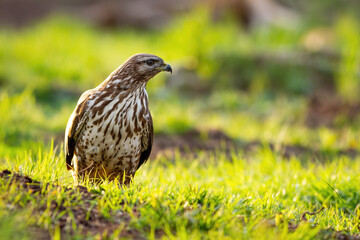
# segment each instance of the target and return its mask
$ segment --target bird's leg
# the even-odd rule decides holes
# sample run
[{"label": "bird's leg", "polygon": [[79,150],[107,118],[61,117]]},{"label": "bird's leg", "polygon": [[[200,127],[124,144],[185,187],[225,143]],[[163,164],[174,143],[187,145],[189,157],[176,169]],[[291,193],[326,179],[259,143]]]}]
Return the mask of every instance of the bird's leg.
[{"label": "bird's leg", "polygon": [[78,180],[78,175],[75,170],[71,170],[71,173],[74,179],[74,186],[77,187],[79,183]]},{"label": "bird's leg", "polygon": [[126,174],[125,170],[123,173],[124,174],[120,174],[118,180],[119,187],[127,186],[128,187],[132,181],[133,179],[134,174],[129,174],[131,175]]},{"label": "bird's leg", "polygon": [[71,173],[74,179],[74,184],[76,188],[79,184],[78,179],[78,160],[76,156],[75,156],[73,160],[73,165],[74,163],[73,170],[72,168]]}]

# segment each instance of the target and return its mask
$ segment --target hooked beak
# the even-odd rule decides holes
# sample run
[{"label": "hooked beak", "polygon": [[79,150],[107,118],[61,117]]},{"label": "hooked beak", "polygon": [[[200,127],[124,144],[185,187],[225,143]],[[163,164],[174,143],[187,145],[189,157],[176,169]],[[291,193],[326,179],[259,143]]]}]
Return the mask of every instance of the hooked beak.
[{"label": "hooked beak", "polygon": [[171,73],[172,75],[172,69],[170,65],[165,63],[164,64],[163,71],[166,71]]}]

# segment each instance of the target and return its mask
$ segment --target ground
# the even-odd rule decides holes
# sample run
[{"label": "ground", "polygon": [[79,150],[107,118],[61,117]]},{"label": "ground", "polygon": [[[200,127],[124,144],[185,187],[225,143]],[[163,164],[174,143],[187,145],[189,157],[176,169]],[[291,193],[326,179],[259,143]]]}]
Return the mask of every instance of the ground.
[{"label": "ground", "polygon": [[[339,162],[327,162],[319,165],[305,160],[304,156],[312,156],[314,150],[287,145],[280,153],[270,145],[264,145],[253,143],[239,143],[220,131],[211,131],[201,138],[199,131],[192,131],[176,136],[158,135],[158,142],[155,146],[157,157],[151,159],[144,169],[140,170],[130,187],[121,189],[117,184],[109,183],[99,187],[84,183],[85,187],[71,187],[71,176],[48,178],[54,173],[49,173],[42,177],[44,182],[34,180],[24,173],[20,174],[15,171],[3,170],[0,174],[2,185],[4,208],[14,214],[24,214],[32,217],[27,220],[32,227],[31,219],[37,219],[35,225],[26,233],[41,239],[47,239],[58,236],[117,236],[135,239],[160,238],[166,236],[180,236],[182,227],[188,228],[188,237],[200,237],[204,233],[216,236],[235,236],[245,228],[251,229],[244,237],[261,237],[261,231],[279,237],[284,237],[290,234],[300,239],[305,236],[311,236],[323,239],[360,239],[356,233],[358,225],[357,210],[345,218],[343,228],[340,223],[333,225],[337,215],[344,214],[357,203],[358,196],[352,191],[357,186],[352,176],[357,176],[356,169],[348,169],[355,163],[342,153],[317,153],[323,157],[330,156]],[[20,167],[34,169],[32,175],[36,175],[38,164],[46,164],[48,168],[63,166],[62,158],[49,154],[40,162],[32,161],[32,167],[19,165]],[[336,183],[338,190],[333,189],[334,179],[338,179]],[[343,176],[345,169],[349,177]],[[332,177],[325,179],[330,172]],[[352,153],[350,158],[357,157]],[[341,181],[336,176],[342,176]],[[300,159],[305,162],[299,164]],[[304,228],[308,234],[304,234]]]}]

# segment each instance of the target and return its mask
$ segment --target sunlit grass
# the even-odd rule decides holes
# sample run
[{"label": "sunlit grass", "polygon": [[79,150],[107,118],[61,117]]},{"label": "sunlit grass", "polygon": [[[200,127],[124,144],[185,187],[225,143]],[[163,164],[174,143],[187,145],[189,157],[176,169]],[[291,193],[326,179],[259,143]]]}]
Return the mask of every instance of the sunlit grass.
[{"label": "sunlit grass", "polygon": [[[145,236],[151,237],[154,231],[161,230],[169,237],[192,237],[201,238],[209,235],[234,238],[239,237],[244,239],[270,232],[276,236],[301,238],[311,236],[321,229],[328,228],[356,233],[359,225],[357,204],[360,200],[360,195],[356,192],[357,184],[360,180],[357,170],[360,166],[359,162],[342,157],[324,164],[309,162],[304,166],[296,157],[286,161],[268,149],[264,148],[255,153],[245,157],[234,153],[230,158],[220,153],[215,155],[201,154],[196,158],[189,160],[178,156],[173,160],[162,158],[149,162],[140,169],[130,187],[120,189],[116,183],[107,183],[102,186],[105,192],[93,201],[104,215],[111,218],[111,211],[123,210],[129,212],[132,217],[130,227],[138,230]],[[62,161],[63,157],[56,152],[43,150],[37,155],[32,155],[3,164],[1,169],[7,168],[13,170],[21,169],[22,173],[30,175],[36,180],[60,184],[71,187],[72,180]],[[271,227],[271,219],[278,215],[282,219],[295,224],[300,222],[301,214],[306,211],[315,211],[323,206],[325,210],[314,216],[308,216],[310,220],[307,234],[303,233],[301,228],[293,233],[284,230],[284,225],[280,221]],[[39,205],[53,199],[57,201],[70,201],[64,191],[56,191],[50,187],[47,191],[52,194],[45,194]],[[45,211],[35,225],[51,230],[57,225],[51,220],[57,217]],[[14,190],[1,197],[1,205],[6,205],[6,202],[19,201],[17,195],[22,194]],[[28,194],[18,204],[25,204],[35,197]],[[136,216],[131,214],[134,208],[141,214]],[[69,205],[82,204],[80,200]],[[310,226],[318,228],[311,230]],[[95,186],[87,185],[91,189]]]}]

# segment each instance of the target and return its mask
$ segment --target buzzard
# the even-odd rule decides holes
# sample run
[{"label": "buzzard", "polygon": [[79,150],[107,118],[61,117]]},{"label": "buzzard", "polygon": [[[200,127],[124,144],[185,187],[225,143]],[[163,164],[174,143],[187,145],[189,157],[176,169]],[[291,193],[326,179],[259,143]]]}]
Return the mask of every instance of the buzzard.
[{"label": "buzzard", "polygon": [[162,71],[172,72],[172,68],[159,57],[149,54],[137,54],[132,56],[106,78],[100,85],[93,89],[85,91],[81,96],[75,108],[68,121],[65,134],[65,152],[67,169],[71,171],[76,184],[78,184],[78,177],[83,178],[88,176],[91,181],[100,182],[105,179],[111,180],[118,179],[121,184],[129,184],[135,173],[147,160],[151,151],[153,139],[153,125],[148,103],[148,95],[146,89],[147,82],[158,73]]}]

